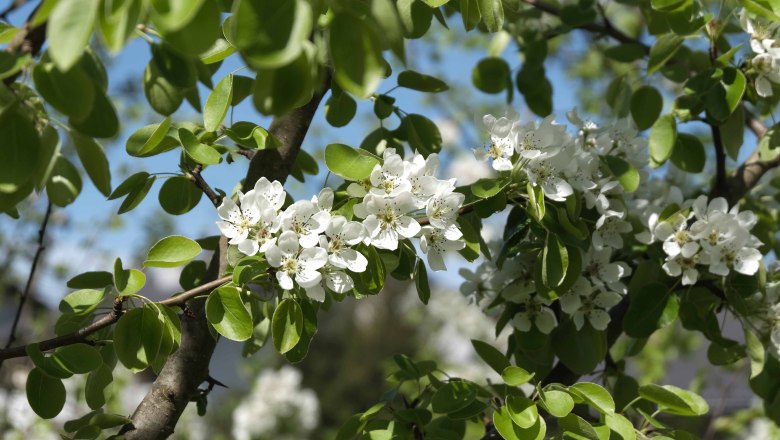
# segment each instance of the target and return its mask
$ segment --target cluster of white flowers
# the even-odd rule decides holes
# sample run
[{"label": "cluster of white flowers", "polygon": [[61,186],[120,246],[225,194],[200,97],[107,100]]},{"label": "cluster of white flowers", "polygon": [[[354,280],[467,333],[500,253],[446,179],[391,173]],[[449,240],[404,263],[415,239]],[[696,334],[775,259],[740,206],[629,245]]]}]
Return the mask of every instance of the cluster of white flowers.
[{"label": "cluster of white flowers", "polygon": [[762,97],[767,97],[772,96],[773,92],[771,83],[780,84],[780,48],[776,44],[775,34],[778,28],[778,23],[765,23],[757,19],[749,17],[748,12],[743,9],[740,13],[740,23],[745,31],[751,35],[750,46],[755,54],[752,59],[752,67],[756,70],[755,88],[758,95]]},{"label": "cluster of white flowers", "polygon": [[[455,179],[439,180],[434,175],[438,166],[438,156],[432,153],[427,159],[418,154],[410,161],[405,161],[391,148],[384,152],[382,164],[377,164],[367,181],[350,184],[347,191],[350,196],[363,198],[353,208],[354,215],[363,221],[349,221],[346,217],[333,213],[334,192],[327,187],[311,200],[296,201],[283,210],[286,194],[279,181],[270,182],[265,178],[259,179],[254,188],[246,193],[238,192],[238,203],[226,197],[218,210],[221,220],[217,222],[220,231],[245,255],[264,253],[268,263],[275,268],[277,281],[281,289],[290,290],[297,285],[306,291],[307,297],[324,302],[326,288],[337,293],[345,293],[354,288],[354,281],[347,271],[359,273],[366,271],[368,260],[354,248],[362,243],[382,249],[396,250],[401,239],[419,237],[421,250],[426,253],[431,270],[445,270],[443,256],[446,252],[462,249],[465,245],[456,221],[465,196],[455,191]],[[415,214],[425,215],[428,224],[421,226]]]},{"label": "cluster of white flowers", "polygon": [[299,370],[289,366],[284,366],[277,371],[268,369],[259,374],[249,395],[236,407],[232,417],[233,424],[232,429],[233,438],[239,440],[264,439],[294,439],[307,438],[318,425],[320,408],[318,399],[313,390],[301,388],[302,376]]},{"label": "cluster of white flowers", "polygon": [[[634,229],[627,220],[628,209],[623,198],[624,188],[612,175],[603,172],[601,156],[608,155],[619,157],[640,169],[647,163],[647,142],[628,119],[619,120],[610,126],[600,127],[579,117],[575,109],[567,114],[568,121],[576,128],[576,135],[569,134],[564,126],[556,123],[551,115],[539,123],[530,122],[526,124],[504,117],[498,118],[488,115],[483,118],[483,123],[490,133],[490,146],[484,150],[475,150],[476,158],[484,160],[493,159],[492,166],[497,171],[522,171],[533,186],[540,188],[548,199],[560,202],[571,196],[583,198],[586,209],[594,209],[598,215],[591,237],[591,246],[583,256],[583,273],[570,290],[560,297],[561,309],[572,317],[579,330],[587,319],[595,329],[604,329],[609,322],[609,309],[619,302],[627,290],[621,279],[631,274],[631,269],[626,263],[612,260],[614,250],[620,250],[624,247],[623,236]],[[532,275],[534,261],[521,258],[507,262],[500,271],[490,262],[481,265],[475,273],[462,272],[468,280],[463,290],[483,296],[499,293],[508,301],[522,305],[521,311],[514,316],[513,323],[519,331],[529,331],[533,324],[543,333],[549,333],[558,323],[550,306],[554,300],[539,295],[535,289]]]},{"label": "cluster of white flowers", "polygon": [[692,285],[696,283],[702,266],[707,266],[710,273],[724,277],[732,270],[745,275],[753,275],[758,271],[762,256],[757,248],[763,243],[749,232],[758,220],[751,211],[740,211],[737,205],[729,209],[727,201],[720,197],[710,200],[705,196],[699,196],[697,199],[683,203],[684,211],[676,213],[656,224],[652,231],[654,238],[663,242],[663,249],[667,256],[663,268],[668,275],[676,277],[682,275],[682,285]]}]

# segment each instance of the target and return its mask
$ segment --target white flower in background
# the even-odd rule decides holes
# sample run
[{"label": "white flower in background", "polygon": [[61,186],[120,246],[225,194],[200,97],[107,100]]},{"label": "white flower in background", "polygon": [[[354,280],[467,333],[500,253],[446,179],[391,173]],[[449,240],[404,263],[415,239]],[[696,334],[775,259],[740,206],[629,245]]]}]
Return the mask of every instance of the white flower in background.
[{"label": "white flower in background", "polygon": [[663,270],[670,276],[675,277],[682,275],[682,285],[693,285],[698,281],[699,273],[696,266],[700,258],[700,254],[694,254],[686,257],[684,253],[679,253],[676,255],[668,258],[662,266]]},{"label": "white flower in background", "polygon": [[458,183],[462,185],[470,185],[483,178],[493,178],[495,174],[492,168],[483,162],[475,162],[472,157],[461,154],[451,160],[446,174],[452,176],[457,176]]},{"label": "white flower in background", "polygon": [[683,258],[690,258],[699,251],[700,245],[694,240],[694,236],[687,230],[687,221],[685,217],[678,214],[671,217],[657,224],[654,230],[654,235],[659,239],[663,241],[663,249],[669,257],[675,257],[681,254]]},{"label": "white flower in background", "polygon": [[605,330],[611,319],[608,312],[611,308],[620,302],[622,298],[620,294],[600,288],[592,286],[588,281],[583,278],[579,278],[568,292],[560,297],[561,310],[571,316],[578,330],[582,328],[586,319],[590,322],[594,329],[601,330]]},{"label": "white flower in background", "polygon": [[[755,81],[755,88],[758,95],[762,97],[768,97],[773,96],[772,83],[780,84],[780,66],[777,59],[780,58],[780,49],[776,48],[766,48],[759,46],[766,50],[765,52],[759,52],[752,60],[752,65],[755,69],[757,73]],[[765,43],[772,40],[764,40]]]},{"label": "white flower in background", "polygon": [[310,288],[318,285],[322,277],[319,271],[328,261],[327,250],[317,247],[300,250],[299,239],[293,231],[285,231],[280,236],[276,244],[270,247],[266,252],[266,259],[271,266],[277,268],[276,276],[281,288],[285,290],[291,290],[294,286],[293,280],[300,286],[304,288]]},{"label": "white flower in background", "polygon": [[595,189],[599,186],[596,182],[601,174],[599,170],[599,159],[596,155],[590,154],[580,150],[573,154],[575,166],[566,171],[566,180],[573,188],[589,195],[590,191]]},{"label": "white flower in background", "polygon": [[460,286],[460,292],[465,296],[472,298],[477,302],[481,301],[484,297],[492,297],[496,292],[492,282],[498,269],[492,261],[487,260],[483,262],[472,271],[467,268],[461,268],[458,273],[466,280]]},{"label": "white flower in background", "polygon": [[648,162],[647,139],[640,136],[638,131],[633,122],[630,118],[624,118],[616,121],[610,126],[606,127],[596,139],[596,145],[601,155],[612,155],[621,157],[630,163],[639,170],[643,170]]},{"label": "white flower in background", "polygon": [[551,156],[558,154],[561,150],[562,146],[568,141],[564,126],[559,125],[554,123],[554,115],[547,116],[537,127],[536,122],[531,122],[519,128],[515,148],[518,154],[524,158],[533,159],[542,155]]},{"label": "white flower in background", "polygon": [[[447,270],[443,258],[444,253],[461,250],[465,247],[465,242],[458,237],[454,238],[448,238],[445,234],[444,230],[427,226],[422,228],[422,236],[420,240],[420,249],[427,255],[428,263],[432,270],[437,271]],[[460,233],[456,227],[454,230]],[[454,234],[449,234],[452,237]]]},{"label": "white flower in background", "polygon": [[372,188],[368,191],[372,194],[388,197],[396,197],[401,194],[412,190],[412,185],[407,176],[407,163],[391,147],[384,151],[383,160],[383,164],[376,164],[370,175],[370,181]]},{"label": "white flower in background", "polygon": [[476,149],[474,151],[475,156],[478,160],[485,161],[492,159],[492,167],[497,171],[510,171],[512,168],[512,163],[510,159],[514,152],[517,139],[517,134],[515,130],[517,124],[505,117],[497,118],[491,115],[485,115],[483,118],[483,124],[487,127],[490,134],[490,146],[484,150]]},{"label": "white flower in background", "polygon": [[513,327],[522,332],[527,332],[531,330],[532,326],[536,326],[542,334],[548,334],[557,326],[557,320],[553,311],[549,307],[552,301],[535,294],[530,294],[526,295],[518,295],[519,299],[518,303],[524,306],[524,309],[516,314],[512,320]]},{"label": "white flower in background", "polygon": [[322,211],[313,203],[309,201],[303,200],[294,203],[287,208],[281,215],[281,225],[283,231],[292,231],[299,239],[300,245],[305,248],[310,248],[316,246],[319,242],[319,234],[326,229],[330,216],[328,212]]},{"label": "white flower in background", "polygon": [[328,252],[328,262],[336,268],[347,269],[354,272],[362,272],[366,270],[367,265],[367,261],[366,257],[351,247],[360,243],[365,237],[365,230],[362,224],[358,222],[348,221],[344,216],[335,216],[331,220],[324,232],[319,238],[320,247],[324,249]]},{"label": "white flower in background", "polygon": [[261,213],[261,207],[255,192],[251,191],[246,194],[238,192],[240,206],[234,202],[231,198],[225,197],[220,205],[217,209],[219,215],[222,220],[216,223],[222,234],[229,239],[229,244],[238,245],[240,250],[244,253],[250,255],[257,253],[257,243],[250,239],[249,235],[255,225],[260,221]]},{"label": "white flower in background", "polygon": [[605,285],[611,290],[621,293],[626,293],[626,287],[620,280],[625,277],[629,276],[632,272],[630,267],[624,262],[616,261],[611,263],[612,249],[608,247],[598,249],[591,247],[587,253],[585,253],[583,260],[583,272],[589,278],[590,282],[597,286]]},{"label": "white flower in background", "polygon": [[408,238],[414,237],[421,229],[419,223],[407,214],[416,209],[410,192],[403,192],[397,198],[389,199],[371,195],[367,195],[364,201],[365,209],[367,214],[363,224],[371,240],[372,245],[382,249],[395,250],[398,246],[399,237]]},{"label": "white flower in background", "polygon": [[576,107],[566,113],[567,120],[578,129],[577,136],[588,136],[586,135],[597,133],[603,129],[599,128],[597,124],[589,120],[585,120],[580,117]]},{"label": "white flower in background", "polygon": [[275,180],[271,183],[266,177],[262,177],[255,183],[254,190],[258,196],[265,198],[273,209],[279,211],[285,202],[286,194],[281,183]]},{"label": "white flower in background", "polygon": [[608,246],[617,249],[623,248],[623,241],[622,234],[628,233],[632,231],[632,225],[624,220],[625,212],[611,211],[606,211],[596,222],[596,230],[593,232],[592,239],[593,246],[597,249],[601,249]]},{"label": "white flower in background", "polygon": [[623,190],[622,186],[616,181],[605,178],[599,181],[593,190],[584,191],[583,195],[585,199],[585,204],[588,209],[596,208],[599,213],[603,214],[611,208],[611,201],[607,196],[621,194]]},{"label": "white flower in background", "polygon": [[265,369],[258,375],[250,392],[239,404],[233,412],[232,421],[232,438],[236,440],[272,439],[283,440],[295,440],[309,437],[318,425],[320,408],[316,394],[312,390],[302,388],[302,375],[296,368],[284,366],[278,370]]},{"label": "white flower in background", "polygon": [[705,242],[703,246],[706,251],[706,262],[709,266],[710,272],[719,275],[724,276],[728,275],[730,269],[745,275],[753,275],[758,271],[762,257],[761,253],[753,247],[749,247],[752,236],[746,231],[741,229],[736,231],[736,234],[725,242],[712,246]]}]

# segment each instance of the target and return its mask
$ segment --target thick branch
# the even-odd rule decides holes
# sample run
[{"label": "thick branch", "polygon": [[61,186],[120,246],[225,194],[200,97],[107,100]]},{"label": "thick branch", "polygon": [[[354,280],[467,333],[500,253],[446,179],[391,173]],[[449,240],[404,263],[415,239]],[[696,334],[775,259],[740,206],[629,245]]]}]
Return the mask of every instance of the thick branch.
[{"label": "thick branch", "polygon": [[[216,342],[210,333],[204,311],[203,302],[197,302],[182,320],[182,344],[171,356],[150,390],[132,416],[132,424],[123,429],[127,440],[145,439],[163,439],[172,434],[179,418],[189,402],[198,396],[198,386],[208,379],[208,367]],[[294,163],[310,124],[324,94],[330,86],[330,75],[326,74],[322,89],[316,92],[309,103],[275,119],[268,130],[281,141],[282,146],[277,149],[261,150],[252,158],[243,187],[244,192],[250,190],[261,176],[271,180],[285,181]],[[226,259],[227,241],[222,236],[219,247],[209,268],[212,276],[224,273],[227,265]]]},{"label": "thick branch", "polygon": [[205,180],[202,176],[202,172],[203,168],[201,164],[199,164],[189,172],[190,178],[193,182],[209,199],[214,206],[218,207],[221,201],[221,197],[215,193],[215,192]]},{"label": "thick branch", "polygon": [[726,188],[727,183],[726,166],[726,157],[719,125],[711,124],[710,125],[715,153],[716,165],[716,172],[715,181],[712,188],[712,194],[717,194],[723,192]]},{"label": "thick branch", "polygon": [[48,202],[47,207],[38,235],[37,249],[34,256],[24,290],[19,298],[19,302],[14,319],[5,348],[9,348],[16,339],[16,332],[23,310],[24,306],[29,295],[35,274],[42,254],[45,249],[44,241],[47,227],[50,217],[52,209],[52,203]]},{"label": "thick branch", "polygon": [[746,125],[753,132],[757,139],[756,146],[754,150],[744,163],[740,165],[731,178],[727,179],[727,183],[718,195],[726,197],[730,204],[735,204],[747,194],[751,189],[755,187],[763,176],[769,171],[780,166],[780,156],[767,160],[762,160],[760,154],[760,144],[762,139],[768,131],[767,127],[751,113],[746,111]]}]

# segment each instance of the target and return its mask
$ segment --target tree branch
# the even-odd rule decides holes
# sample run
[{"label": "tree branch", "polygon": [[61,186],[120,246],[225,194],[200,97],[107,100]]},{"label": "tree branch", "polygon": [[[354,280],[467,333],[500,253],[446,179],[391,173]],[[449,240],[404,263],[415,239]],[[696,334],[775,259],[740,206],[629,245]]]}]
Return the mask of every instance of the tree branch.
[{"label": "tree branch", "polygon": [[203,165],[198,164],[191,170],[189,170],[189,177],[193,182],[209,199],[215,207],[218,207],[221,201],[221,197],[215,193],[215,192],[209,185],[202,176]]},{"label": "tree branch", "polygon": [[[107,315],[80,329],[75,332],[65,335],[38,342],[41,350],[45,351],[72,344],[89,342],[87,338],[91,335],[104,328],[114,324],[120,317],[122,312],[115,309]],[[209,292],[225,283],[229,282],[233,278],[230,276],[225,276],[159,302],[159,304],[170,306],[183,306],[186,302],[195,297]],[[26,351],[27,345],[0,350],[0,362],[8,359],[22,357],[26,356]]]},{"label": "tree branch", "polygon": [[715,180],[710,194],[715,194],[723,192],[726,188],[727,183],[726,164],[726,156],[721,136],[720,127],[713,123],[709,123],[712,135],[716,162],[716,173]]},{"label": "tree branch", "polygon": [[[34,27],[32,25],[32,21],[36,14],[40,6],[44,2],[40,2],[33,10],[28,17],[26,23],[22,26],[6,48],[6,52],[16,55],[21,54],[29,54],[34,57],[39,53],[46,39],[46,22],[40,24]],[[2,81],[9,86],[23,73],[20,69],[19,71],[9,76]],[[3,13],[11,12],[9,9]]]},{"label": "tree branch", "polygon": [[52,210],[52,203],[48,202],[47,207],[38,235],[37,249],[34,256],[24,290],[20,298],[8,339],[5,345],[6,350],[12,345],[16,338],[16,332],[23,310],[24,306],[29,295],[33,280],[42,254],[45,249],[44,240],[47,227]]},{"label": "tree branch", "polygon": [[[189,402],[199,394],[198,387],[209,378],[208,367],[216,342],[209,330],[203,302],[196,302],[190,313],[182,318],[182,341],[178,350],[171,355],[153,385],[132,416],[132,424],[125,427],[122,432],[127,440],[163,439],[172,434],[179,418]],[[268,130],[281,141],[281,148],[262,150],[252,157],[243,186],[244,192],[252,189],[259,178],[264,177],[271,180],[285,181],[294,163],[310,124],[323,96],[330,87],[330,72],[324,78],[322,87],[307,104],[273,120]],[[227,240],[221,236],[219,250],[215,253],[209,268],[209,276],[214,278],[225,272],[227,265],[226,256]]]}]

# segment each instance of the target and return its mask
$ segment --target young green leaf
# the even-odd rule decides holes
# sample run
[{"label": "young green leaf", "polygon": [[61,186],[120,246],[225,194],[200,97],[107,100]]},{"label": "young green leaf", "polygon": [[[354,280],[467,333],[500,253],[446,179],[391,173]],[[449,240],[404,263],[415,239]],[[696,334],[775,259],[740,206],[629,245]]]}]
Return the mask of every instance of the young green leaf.
[{"label": "young green leaf", "polygon": [[699,173],[703,171],[706,159],[706,154],[704,146],[697,136],[685,133],[678,133],[677,141],[670,158],[672,162],[679,168],[689,173]]},{"label": "young green leaf", "polygon": [[367,151],[362,149],[356,149],[343,144],[328,144],[325,149],[325,163],[329,170],[335,174],[347,180],[359,181],[367,178],[376,165],[380,163],[380,159]]},{"label": "young green leaf", "polygon": [[608,391],[599,385],[594,383],[586,382],[580,382],[569,387],[569,390],[580,396],[583,400],[603,414],[613,414],[615,411],[615,403]]},{"label": "young green leaf", "polygon": [[74,146],[85,170],[97,189],[105,196],[109,196],[111,192],[111,178],[109,164],[102,146],[96,142],[93,138],[86,136],[74,131],[70,131]]},{"label": "young green leaf", "polygon": [[204,126],[207,131],[216,131],[224,119],[231,104],[233,92],[233,75],[229,74],[218,82],[206,101],[203,114],[204,116]]},{"label": "young green leaf", "polygon": [[200,254],[202,250],[199,244],[193,240],[183,236],[169,236],[158,241],[150,250],[144,265],[146,267],[174,267],[186,264],[192,260]]},{"label": "young green leaf", "polygon": [[656,120],[652,127],[649,138],[649,153],[651,161],[651,166],[657,167],[664,163],[671,155],[677,140],[677,128],[675,118],[670,114],[662,116]]},{"label": "young green leaf", "polygon": [[185,152],[187,155],[197,162],[206,165],[211,165],[220,163],[222,159],[220,153],[210,146],[201,143],[195,135],[185,128],[180,128],[178,131],[179,137]]},{"label": "young green leaf", "polygon": [[231,286],[225,286],[214,290],[209,296],[206,303],[206,315],[210,323],[220,334],[229,339],[237,341],[244,341],[251,337],[253,329],[253,325],[252,318],[241,299],[239,290]]},{"label": "young green leaf", "polygon": [[174,215],[181,215],[187,213],[197,206],[203,195],[203,193],[190,179],[184,176],[174,176],[166,180],[160,189],[158,199],[161,206],[167,213]]},{"label": "young green leaf", "polygon": [[504,371],[511,366],[511,365],[507,357],[493,346],[483,341],[472,339],[471,342],[475,350],[482,360],[486,362],[491,368],[499,374],[503,374]]},{"label": "young green leaf", "polygon": [[344,90],[360,98],[366,98],[376,89],[385,72],[385,63],[381,53],[382,48],[378,37],[367,21],[345,10],[341,13],[337,13],[330,26],[330,52],[334,69],[334,78]]},{"label": "young green leaf", "polygon": [[632,93],[630,105],[631,114],[639,130],[644,130],[651,127],[661,113],[663,106],[663,98],[656,88],[649,86],[643,86]]},{"label": "young green leaf", "polygon": [[274,312],[272,322],[272,334],[274,345],[279,353],[284,354],[291,350],[300,341],[303,330],[303,314],[300,306],[294,299],[285,299],[279,304]]},{"label": "young green leaf", "polygon": [[512,386],[518,386],[526,383],[530,381],[535,375],[534,373],[530,373],[522,368],[514,366],[508,366],[501,372],[501,376],[505,384]]},{"label": "young green leaf", "polygon": [[418,296],[423,304],[427,304],[430,298],[431,293],[430,290],[427,272],[425,265],[421,259],[419,259],[415,267],[414,274],[415,285],[417,290]]},{"label": "young green leaf", "polygon": [[623,159],[616,156],[602,156],[606,162],[608,167],[626,192],[633,192],[638,189],[640,182],[640,174],[632,165]]},{"label": "young green leaf", "polygon": [[423,92],[433,93],[437,93],[445,91],[449,89],[448,85],[443,81],[435,77],[417,72],[412,70],[407,70],[400,72],[397,78],[397,83],[399,87],[402,87]]}]

